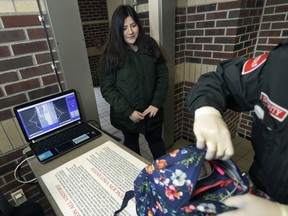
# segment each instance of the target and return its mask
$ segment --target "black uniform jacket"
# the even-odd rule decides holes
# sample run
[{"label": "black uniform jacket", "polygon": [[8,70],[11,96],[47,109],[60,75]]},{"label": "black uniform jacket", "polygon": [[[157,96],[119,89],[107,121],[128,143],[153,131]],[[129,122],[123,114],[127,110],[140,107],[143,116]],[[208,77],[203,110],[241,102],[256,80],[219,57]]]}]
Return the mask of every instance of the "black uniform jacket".
[{"label": "black uniform jacket", "polygon": [[205,106],[212,106],[218,110],[223,114],[228,108],[238,112],[254,110],[255,105],[258,105],[258,116],[254,111],[252,131],[252,143],[255,153],[255,160],[249,173],[253,181],[269,195],[274,199],[279,202],[288,204],[288,104],[288,43],[287,41],[280,44],[271,51],[252,59],[237,58],[221,62],[218,66],[216,72],[210,72],[202,75],[199,79],[197,83],[193,86],[186,99],[186,105],[193,116],[196,109]]}]

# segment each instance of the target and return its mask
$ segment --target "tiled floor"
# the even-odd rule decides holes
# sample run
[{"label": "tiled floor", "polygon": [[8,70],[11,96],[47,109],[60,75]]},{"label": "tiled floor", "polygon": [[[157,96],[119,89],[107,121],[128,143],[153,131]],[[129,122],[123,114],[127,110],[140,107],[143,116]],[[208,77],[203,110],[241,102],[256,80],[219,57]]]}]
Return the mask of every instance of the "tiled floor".
[{"label": "tiled floor", "polygon": [[[233,139],[233,143],[235,151],[235,154],[232,159],[234,160],[242,171],[247,172],[250,166],[254,156],[254,154],[251,143],[247,140],[238,136]],[[94,88],[100,120],[100,124],[102,129],[112,135],[120,139],[120,142],[123,142],[123,137],[122,132],[112,126],[110,122],[109,109],[109,104],[104,100],[98,87]],[[152,156],[145,139],[141,134],[139,139],[141,155],[148,160],[152,162]],[[182,140],[178,140],[172,147],[167,150],[168,152],[172,150],[180,147],[189,143],[188,141]]]}]

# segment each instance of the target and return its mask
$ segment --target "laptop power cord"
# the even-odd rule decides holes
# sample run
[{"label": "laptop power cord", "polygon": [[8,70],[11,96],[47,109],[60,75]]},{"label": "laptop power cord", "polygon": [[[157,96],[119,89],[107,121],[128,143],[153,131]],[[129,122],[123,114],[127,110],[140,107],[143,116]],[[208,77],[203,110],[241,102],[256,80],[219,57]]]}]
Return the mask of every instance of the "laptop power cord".
[{"label": "laptop power cord", "polygon": [[34,178],[30,180],[26,180],[21,177],[20,172],[21,166],[28,160],[36,156],[31,152],[33,151],[28,151],[30,152],[25,153],[18,164],[14,170],[14,176],[15,180],[16,180],[21,183],[24,184],[36,183],[38,179]]}]

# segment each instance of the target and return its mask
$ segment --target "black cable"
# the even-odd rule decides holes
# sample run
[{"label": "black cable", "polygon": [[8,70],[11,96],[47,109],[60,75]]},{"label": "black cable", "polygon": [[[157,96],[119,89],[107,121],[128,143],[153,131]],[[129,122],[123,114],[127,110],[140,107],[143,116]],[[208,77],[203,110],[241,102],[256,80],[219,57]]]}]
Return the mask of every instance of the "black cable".
[{"label": "black cable", "polygon": [[48,44],[48,46],[50,53],[52,61],[52,67],[56,75],[57,79],[57,81],[59,85],[61,92],[63,92],[63,88],[62,88],[60,79],[56,64],[55,65],[55,60],[53,54],[53,52],[49,38],[49,36],[47,28],[45,21],[44,15],[41,7],[40,0],[37,0],[37,3],[40,15],[39,14],[39,19],[41,22],[44,28],[47,42]]}]

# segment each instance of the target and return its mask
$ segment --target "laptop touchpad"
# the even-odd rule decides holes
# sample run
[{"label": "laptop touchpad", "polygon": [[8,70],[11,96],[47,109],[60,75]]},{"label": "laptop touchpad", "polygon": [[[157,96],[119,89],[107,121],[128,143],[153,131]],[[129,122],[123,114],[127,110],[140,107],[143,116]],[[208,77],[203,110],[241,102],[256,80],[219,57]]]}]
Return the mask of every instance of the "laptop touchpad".
[{"label": "laptop touchpad", "polygon": [[69,141],[56,147],[55,148],[56,151],[60,153],[60,152],[64,152],[74,147],[74,146],[73,142]]}]

